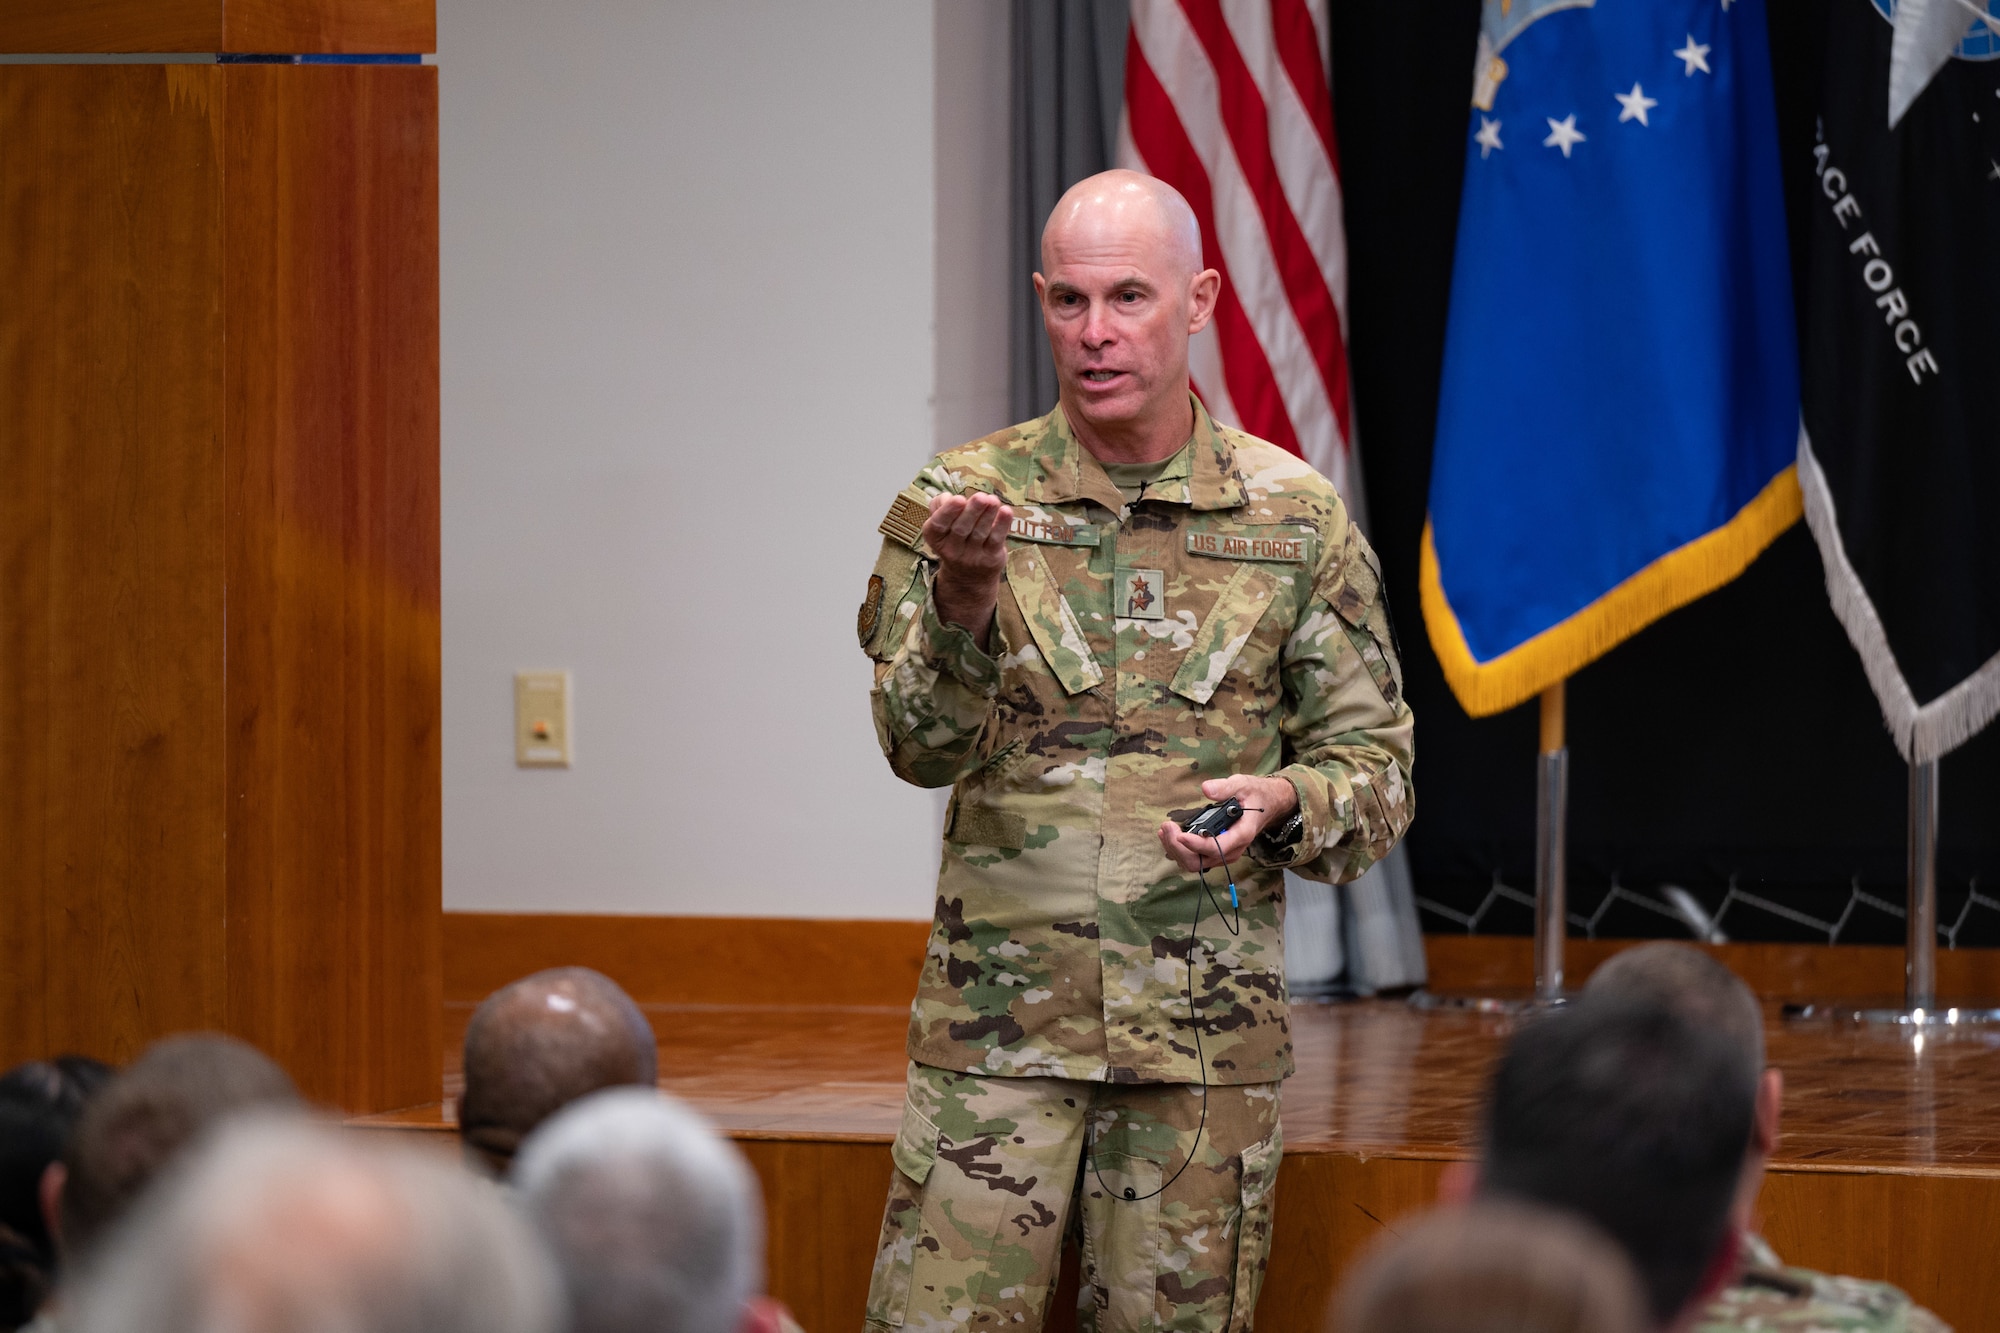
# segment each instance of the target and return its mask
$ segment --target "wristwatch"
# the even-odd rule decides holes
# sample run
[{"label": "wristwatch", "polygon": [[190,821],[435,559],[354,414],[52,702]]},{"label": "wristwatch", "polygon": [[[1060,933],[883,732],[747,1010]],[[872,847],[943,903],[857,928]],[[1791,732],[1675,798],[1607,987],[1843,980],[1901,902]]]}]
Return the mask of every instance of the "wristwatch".
[{"label": "wristwatch", "polygon": [[1301,806],[1279,823],[1268,827],[1259,834],[1257,841],[1266,857],[1272,859],[1280,859],[1298,844],[1302,836],[1305,824],[1305,814]]}]

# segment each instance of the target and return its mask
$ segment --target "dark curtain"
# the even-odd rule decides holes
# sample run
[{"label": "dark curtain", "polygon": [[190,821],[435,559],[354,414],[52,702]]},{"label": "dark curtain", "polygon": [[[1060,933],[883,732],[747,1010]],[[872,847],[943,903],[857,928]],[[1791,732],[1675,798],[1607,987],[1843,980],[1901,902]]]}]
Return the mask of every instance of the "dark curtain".
[{"label": "dark curtain", "polygon": [[1013,0],[1013,87],[1011,251],[1017,258],[1017,274],[1010,300],[1010,404],[1015,422],[1042,416],[1054,408],[1058,390],[1029,276],[1040,269],[1039,248],[1042,226],[1060,196],[1077,181],[1113,166],[1123,91],[1124,56],[1129,22],[1128,0]]},{"label": "dark curtain", "polygon": [[[1684,927],[1631,897],[1657,902],[1661,885],[1681,884],[1713,912],[1736,893],[1721,926],[1734,939],[1822,940],[1901,943],[1904,923],[1880,905],[1903,902],[1907,771],[1889,740],[1856,656],[1828,607],[1817,551],[1800,523],[1732,584],[1653,625],[1569,682],[1571,908],[1601,936],[1686,935]],[[1331,0],[1333,82],[1350,263],[1350,351],[1357,424],[1374,541],[1382,556],[1418,723],[1418,817],[1407,842],[1427,930],[1453,930],[1491,899],[1480,933],[1527,934],[1530,911],[1492,887],[1532,888],[1536,715],[1533,703],[1491,719],[1469,719],[1448,690],[1420,620],[1417,579],[1480,0],[1408,4]],[[1030,288],[1042,221],[1067,185],[1110,164],[1118,118],[1128,6],[1079,0],[1014,0],[1014,249],[1019,259],[1011,380],[1016,420],[1046,413],[1057,393]],[[1940,923],[1954,925],[1974,890],[2000,903],[2000,728],[1993,728],[1942,761]],[[1804,243],[1825,32],[1822,0],[1767,0],[1795,267]],[[1957,944],[2000,945],[2000,910],[1973,903]]]},{"label": "dark curtain", "polygon": [[[1712,911],[1739,891],[1721,926],[1732,938],[1822,940],[1844,915],[1840,940],[1901,943],[1904,922],[1853,891],[1899,907],[1903,900],[1907,771],[1889,739],[1855,654],[1829,609],[1816,549],[1800,523],[1732,584],[1650,627],[1574,677],[1567,692],[1571,762],[1571,907],[1603,936],[1686,935],[1681,926],[1611,890],[1652,898],[1663,883],[1684,885]],[[1382,554],[1418,724],[1418,816],[1408,840],[1420,900],[1469,916],[1488,900],[1496,876],[1519,891],[1532,888],[1536,705],[1476,721],[1459,709],[1430,650],[1418,607],[1416,554],[1424,517],[1479,0],[1403,5],[1333,0],[1334,88],[1351,263],[1351,363],[1374,539]],[[2000,901],[2000,727],[1945,758],[1941,774],[1940,919],[1954,925],[1976,881]],[[1769,0],[1771,44],[1796,270],[1804,245],[1826,18],[1821,0]],[[1481,922],[1480,932],[1528,934],[1529,909],[1502,897]],[[2000,944],[2000,913],[1975,903],[1957,944]],[[1463,929],[1444,913],[1424,911],[1427,930]]]}]

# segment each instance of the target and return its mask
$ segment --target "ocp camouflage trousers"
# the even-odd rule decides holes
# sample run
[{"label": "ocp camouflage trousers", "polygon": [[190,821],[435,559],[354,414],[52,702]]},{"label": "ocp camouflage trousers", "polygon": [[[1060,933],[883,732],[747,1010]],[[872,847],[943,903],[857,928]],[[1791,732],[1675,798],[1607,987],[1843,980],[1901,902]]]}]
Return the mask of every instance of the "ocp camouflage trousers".
[{"label": "ocp camouflage trousers", "polygon": [[1209,1087],[1204,1120],[1202,1088],[1178,1084],[1119,1085],[1042,1077],[962,1075],[912,1063],[867,1311],[869,1329],[901,1328],[921,1333],[983,1329],[1038,1330],[1042,1325],[1066,1234],[1074,1227],[1081,1235],[1080,1327],[1088,1333],[1152,1330],[1249,1331],[1266,1264],[1281,1143],[1278,1083]]}]

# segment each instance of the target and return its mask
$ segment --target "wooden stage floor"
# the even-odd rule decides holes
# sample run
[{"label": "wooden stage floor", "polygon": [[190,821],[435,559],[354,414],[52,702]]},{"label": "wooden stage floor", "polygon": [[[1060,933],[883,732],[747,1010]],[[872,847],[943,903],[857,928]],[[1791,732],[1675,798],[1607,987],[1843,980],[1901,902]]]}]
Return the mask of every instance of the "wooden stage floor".
[{"label": "wooden stage floor", "polygon": [[[1919,1042],[1900,1032],[1781,1020],[1774,1005],[1768,1019],[1770,1058],[1786,1075],[1783,1140],[1761,1201],[1763,1231],[1789,1262],[1898,1282],[1960,1329],[2000,1329],[2000,1266],[1991,1261],[1992,1239],[2000,1234],[2000,1032],[1969,1031]],[[659,1039],[662,1086],[693,1104],[739,1141],[764,1180],[769,1216],[771,1285],[811,1330],[859,1330],[869,1262],[902,1098],[904,1008],[650,1005],[645,1007]],[[1283,1111],[1287,1148],[1280,1186],[1277,1239],[1258,1326],[1279,1333],[1312,1331],[1345,1262],[1396,1216],[1429,1203],[1444,1163],[1472,1156],[1484,1084],[1510,1020],[1487,1015],[1423,1012],[1387,1000],[1293,1007],[1298,1072],[1285,1086]],[[430,1135],[450,1130],[450,1101],[355,1121],[361,1125]],[[472,1006],[451,1005],[447,1013],[447,1099],[461,1086],[456,1049]]]}]

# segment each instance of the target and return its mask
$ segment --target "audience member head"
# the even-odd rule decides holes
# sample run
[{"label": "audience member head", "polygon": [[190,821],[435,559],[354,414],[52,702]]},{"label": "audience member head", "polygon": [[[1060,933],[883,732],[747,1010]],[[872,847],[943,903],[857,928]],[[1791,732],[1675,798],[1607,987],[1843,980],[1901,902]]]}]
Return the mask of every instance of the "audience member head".
[{"label": "audience member head", "polygon": [[532,1233],[497,1187],[432,1154],[395,1147],[298,1118],[255,1118],[233,1121],[163,1183],[85,1269],[65,1331],[77,1333],[154,1333],[158,1330],[229,1330],[233,1333],[554,1333],[561,1325],[556,1279]]},{"label": "audience member head", "polygon": [[774,1306],[762,1299],[762,1217],[756,1182],[739,1153],[689,1108],[653,1090],[620,1089],[593,1094],[550,1119],[524,1146],[513,1177],[528,1210],[554,1254],[568,1293],[572,1333],[742,1333],[775,1327]]},{"label": "audience member head", "polygon": [[1692,946],[1669,941],[1655,941],[1622,950],[1596,969],[1585,988],[1586,997],[1666,1006],[1694,1025],[1714,1030],[1737,1048],[1753,1074],[1764,1068],[1764,1038],[1762,1010],[1748,986],[1716,958]]},{"label": "audience member head", "polygon": [[302,1109],[293,1081],[274,1062],[245,1042],[217,1034],[201,1033],[166,1038],[149,1046],[135,1062],[113,1078],[84,1110],[64,1157],[57,1223],[66,1258],[85,1255],[175,1157],[227,1117],[251,1109]]},{"label": "audience member head", "polygon": [[1653,1319],[1664,1327],[1726,1277],[1735,1242],[1731,1209],[1752,1130],[1756,1084],[1738,1046],[1663,1006],[1592,997],[1527,1025],[1513,1036],[1494,1075],[1477,1186],[1482,1197],[1528,1201],[1579,1213],[1621,1244],[1638,1271]]},{"label": "audience member head", "polygon": [[1631,1266],[1618,1247],[1579,1219],[1550,1210],[1512,1202],[1484,1201],[1466,1207],[1440,1209],[1380,1238],[1357,1262],[1336,1297],[1328,1333],[1642,1333],[1647,1325],[1639,1285]]},{"label": "audience member head", "polygon": [[625,1085],[653,1086],[657,1078],[656,1040],[648,1022],[632,1000],[612,979],[585,967],[566,967],[539,972],[513,982],[487,998],[473,1015],[464,1042],[464,1090],[457,1109],[461,1139],[495,1172],[504,1175],[521,1142],[544,1120],[574,1099],[603,1088]]},{"label": "audience member head", "polygon": [[1748,986],[1716,958],[1687,944],[1656,942],[1625,949],[1595,970],[1585,988],[1586,997],[1668,1007],[1696,1026],[1712,1030],[1734,1046],[1750,1076],[1757,1080],[1757,1099],[1752,1138],[1740,1177],[1736,1204],[1736,1224],[1748,1227],[1768,1158],[1777,1145],[1784,1083],[1780,1070],[1766,1067],[1762,1008]]},{"label": "audience member head", "polygon": [[61,1177],[59,1162],[87,1100],[113,1076],[112,1066],[83,1056],[63,1056],[51,1061],[30,1061],[0,1075],[0,1328],[12,1328],[31,1319],[53,1282],[57,1257],[47,1218]]}]

